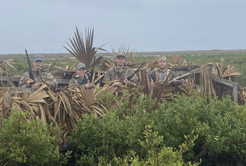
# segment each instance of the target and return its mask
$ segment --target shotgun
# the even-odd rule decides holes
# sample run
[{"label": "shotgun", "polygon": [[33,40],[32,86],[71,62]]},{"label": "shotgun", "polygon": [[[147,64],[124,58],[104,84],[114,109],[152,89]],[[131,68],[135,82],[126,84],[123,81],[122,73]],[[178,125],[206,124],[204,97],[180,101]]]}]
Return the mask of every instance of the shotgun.
[{"label": "shotgun", "polygon": [[[203,67],[198,68],[187,73],[173,79],[174,81],[174,79],[179,80],[190,75],[196,71],[200,70],[206,67],[207,66],[203,66]],[[173,82],[172,81],[172,80],[168,82],[169,83]]]},{"label": "shotgun", "polygon": [[145,63],[144,61],[132,75],[127,77],[127,80],[130,81],[131,79],[139,70]]},{"label": "shotgun", "polygon": [[25,51],[27,58],[29,66],[29,75],[30,79],[34,80],[34,82],[30,84],[34,84],[35,82],[35,80],[32,69],[29,58],[26,48]]}]

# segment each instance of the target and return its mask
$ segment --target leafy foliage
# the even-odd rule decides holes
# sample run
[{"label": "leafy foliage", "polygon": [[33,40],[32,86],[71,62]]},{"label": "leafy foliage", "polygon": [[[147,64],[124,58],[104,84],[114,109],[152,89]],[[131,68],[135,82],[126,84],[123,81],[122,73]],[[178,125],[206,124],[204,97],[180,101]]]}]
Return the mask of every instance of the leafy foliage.
[{"label": "leafy foliage", "polygon": [[59,151],[60,136],[59,136],[56,128],[52,125],[45,124],[40,120],[34,120],[29,123],[24,120],[24,117],[29,113],[22,113],[16,109],[13,109],[11,115],[6,119],[1,119],[0,122],[0,164],[3,165],[8,163],[10,165],[19,165],[23,164],[28,165],[58,165],[63,164],[67,162],[67,157],[68,159],[70,154],[69,150],[64,156]]},{"label": "leafy foliage", "polygon": [[[122,91],[121,97],[115,97],[108,93],[97,96],[96,103],[106,102],[109,112],[102,119],[92,114],[83,114],[80,121],[79,119],[71,135],[71,144],[73,147],[73,155],[78,165],[105,165],[130,164],[134,165],[143,164],[150,164],[155,165],[157,161],[164,164],[168,161],[173,161],[168,165],[180,163],[182,165],[194,164],[202,160],[201,165],[219,165],[228,164],[235,165],[239,164],[244,165],[246,144],[245,136],[246,106],[240,106],[230,100],[229,96],[221,101],[216,98],[209,97],[205,94],[201,92],[199,94],[194,92],[189,98],[183,95],[177,95],[175,98],[171,93],[169,102],[165,101],[159,103],[155,110],[153,109],[155,105],[156,101],[147,96],[142,96],[138,97]],[[7,119],[1,119],[0,144],[0,157],[2,166],[7,163],[14,165],[26,164],[27,165],[58,165],[66,162],[71,152],[69,151],[63,155],[59,153],[59,140],[60,136],[56,128],[52,125],[45,124],[40,120],[34,120],[29,123],[26,123],[27,113],[18,112],[15,108]]]},{"label": "leafy foliage", "polygon": [[[198,136],[194,143],[194,148],[191,146],[182,153],[182,158],[185,163],[190,162],[199,162],[201,158],[204,162],[209,162],[215,164],[224,164],[228,162],[232,164],[240,162],[244,159],[246,146],[245,133],[246,107],[236,105],[236,103],[232,102],[229,96],[221,101],[216,98],[208,97],[204,94],[199,94],[195,93],[189,98],[178,94],[176,99],[171,94],[171,101],[167,102],[159,103],[157,110],[151,110],[156,102],[147,96],[137,98],[135,104],[130,106],[130,99],[134,99],[134,97],[125,98],[121,98],[119,102],[120,106],[114,109],[110,109],[110,112],[104,117],[100,119],[90,115],[83,115],[83,121],[79,121],[72,135],[72,144],[79,149],[76,155],[78,165],[79,164],[97,165],[99,163],[108,163],[115,164],[112,158],[119,158],[123,161],[125,156],[133,158],[137,161],[147,161],[152,153],[147,150],[143,143],[147,141],[145,137],[144,128],[153,121],[153,131],[158,132],[156,139],[162,137],[162,141],[158,142],[158,146],[151,147],[160,153],[162,153],[161,149],[171,147],[180,151],[182,145],[187,139],[184,135],[190,135],[194,130],[194,135]],[[226,157],[228,160],[219,160],[218,156]]]},{"label": "leafy foliage", "polygon": [[[142,109],[143,105],[139,106],[139,104],[144,98],[139,99],[132,109],[128,108],[130,101],[122,98],[119,102],[121,104],[119,108],[114,110],[113,109],[104,117],[100,119],[91,115],[86,114],[82,116],[83,121],[79,121],[75,130],[73,131],[72,136],[71,143],[81,151],[81,154],[77,155],[78,164],[82,165],[89,162],[91,165],[96,164],[98,155],[99,156],[108,162],[114,158],[125,155],[129,153],[131,149],[135,149],[136,153],[143,157],[148,153],[140,144],[137,140],[139,139],[143,139],[143,133],[145,124],[150,124],[151,119],[149,118],[149,114],[144,114]],[[90,162],[91,157],[95,159],[94,163]]]},{"label": "leafy foliage", "polygon": [[161,165],[180,166],[187,165],[192,166],[196,166],[200,163],[191,164],[191,162],[186,163],[183,161],[182,156],[183,152],[187,150],[191,147],[194,146],[194,140],[199,136],[194,136],[192,131],[192,134],[188,136],[185,136],[187,142],[186,142],[179,146],[179,150],[174,150],[173,148],[169,147],[164,147],[159,151],[157,150],[159,145],[163,140],[163,136],[158,136],[158,132],[154,132],[153,129],[153,124],[149,125],[146,125],[144,132],[145,141],[140,141],[139,139],[140,144],[148,151],[149,156],[146,161],[144,160],[139,161],[139,158],[134,151],[131,151],[131,155],[127,156],[123,159],[119,158],[114,158],[114,160],[118,166],[119,165],[128,166],[129,164],[133,166],[137,166],[158,165],[163,166]]}]

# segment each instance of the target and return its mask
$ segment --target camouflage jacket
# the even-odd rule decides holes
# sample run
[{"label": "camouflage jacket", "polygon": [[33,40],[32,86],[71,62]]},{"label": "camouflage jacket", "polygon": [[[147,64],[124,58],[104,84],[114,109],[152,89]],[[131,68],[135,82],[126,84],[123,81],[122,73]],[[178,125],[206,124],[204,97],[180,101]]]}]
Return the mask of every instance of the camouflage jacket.
[{"label": "camouflage jacket", "polygon": [[[154,82],[155,83],[159,81],[165,81],[168,75],[169,75],[168,80],[168,81],[172,80],[177,77],[176,73],[175,72],[170,70],[170,69],[165,70],[167,71],[162,72],[157,68],[156,68],[152,70],[148,73],[149,81],[151,81],[151,78]],[[180,80],[177,85],[179,85],[183,83],[185,81],[181,80]],[[170,76],[169,74],[170,72]]]},{"label": "camouflage jacket", "polygon": [[[41,84],[45,84],[54,88],[56,88],[58,85],[55,78],[54,78],[52,74],[47,71],[42,68],[41,68],[36,71],[33,70],[33,67],[32,69],[35,81],[37,83]],[[19,82],[19,85],[17,86],[24,88],[29,88],[32,86],[27,86],[27,82],[30,78],[29,75],[29,71],[28,71],[24,73],[21,78]]]},{"label": "camouflage jacket", "polygon": [[80,88],[86,85],[89,81],[88,76],[86,75],[83,76],[85,77],[80,77],[76,72],[72,77],[70,81],[69,82],[69,86],[77,87]]},{"label": "camouflage jacket", "polygon": [[[132,69],[126,66],[123,66],[125,67],[119,69],[115,66],[112,67],[105,73],[104,78],[102,82],[105,83],[111,81],[116,80],[122,83],[123,83],[125,79],[129,76],[130,76],[135,72]],[[138,79],[137,75],[135,74],[131,79],[131,84],[135,86],[136,86],[136,83]]]}]

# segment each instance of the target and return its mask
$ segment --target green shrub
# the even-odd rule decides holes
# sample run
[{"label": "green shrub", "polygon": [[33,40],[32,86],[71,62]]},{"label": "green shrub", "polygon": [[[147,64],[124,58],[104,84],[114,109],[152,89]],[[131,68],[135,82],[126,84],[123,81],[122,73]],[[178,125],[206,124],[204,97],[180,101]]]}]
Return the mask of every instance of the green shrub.
[{"label": "green shrub", "polygon": [[[167,146],[177,148],[182,143],[184,139],[183,135],[187,135],[194,130],[199,137],[195,142],[201,144],[203,148],[207,148],[211,150],[210,153],[211,156],[221,153],[231,154],[237,153],[239,158],[245,155],[246,144],[245,135],[246,131],[245,127],[246,113],[246,106],[239,106],[232,102],[229,96],[221,101],[216,98],[208,97],[199,97],[195,95],[190,98],[184,97],[186,96],[179,95],[177,99],[169,103],[159,104],[159,108],[155,112],[153,116],[155,130],[161,135],[162,135],[164,140],[162,146]],[[193,151],[188,154],[187,159],[189,159],[194,155]]]},{"label": "green shrub", "polygon": [[[228,156],[232,157],[233,162],[245,159],[245,151],[246,147],[245,134],[246,106],[239,106],[232,102],[229,96],[221,101],[216,98],[208,97],[204,94],[197,95],[195,93],[189,98],[183,95],[178,95],[175,100],[171,94],[171,101],[160,103],[156,110],[151,110],[156,102],[147,96],[137,98],[133,96],[129,96],[125,98],[121,98],[119,102],[120,106],[116,109],[111,108],[109,113],[105,117],[100,119],[91,115],[83,115],[83,121],[79,121],[72,134],[71,142],[77,150],[76,156],[77,164],[81,165],[114,164],[113,158],[125,159],[123,156],[128,156],[135,157],[136,161],[148,161],[150,156],[148,150],[141,144],[145,139],[143,132],[146,125],[150,125],[153,120],[153,128],[163,140],[153,148],[161,154],[163,148],[167,151],[169,147],[177,149],[173,151],[180,151],[182,145],[186,140],[185,135],[189,135],[193,130],[198,137],[195,141],[195,146],[190,146],[182,156],[182,160],[186,163],[194,161],[199,161],[201,157],[208,161],[217,160],[217,156],[221,156],[225,158]],[[196,156],[205,149],[204,156]],[[130,99],[135,100],[135,104],[131,105]]]},{"label": "green shrub", "polygon": [[148,113],[143,114],[144,105],[141,104],[145,98],[139,98],[134,105],[132,109],[128,109],[130,101],[125,98],[120,100],[121,105],[117,110],[110,109],[110,112],[104,117],[100,119],[91,115],[86,114],[82,116],[83,121],[79,120],[76,127],[73,131],[71,139],[71,143],[79,150],[80,150],[80,154],[76,155],[78,165],[85,165],[86,163],[89,165],[97,164],[99,161],[98,157],[100,156],[100,160],[103,160],[109,162],[115,157],[121,157],[130,153],[130,150],[134,149],[134,150],[139,156],[144,157],[148,152],[139,144],[138,139],[143,139],[143,133],[145,124],[150,124],[151,120]]},{"label": "green shrub", "polygon": [[145,166],[149,165],[156,166],[156,165],[161,166],[167,165],[172,166],[181,166],[185,165],[196,166],[200,163],[197,163],[191,164],[191,162],[185,163],[182,158],[182,154],[191,147],[195,146],[194,145],[194,140],[198,137],[193,135],[193,131],[192,134],[188,136],[183,136],[186,138],[186,142],[179,146],[179,150],[174,150],[173,148],[169,147],[163,147],[159,152],[158,147],[163,140],[163,136],[158,136],[158,132],[154,132],[153,129],[153,124],[149,125],[146,125],[144,132],[145,141],[139,141],[142,147],[144,147],[148,152],[148,157],[146,160],[140,159],[139,158],[134,151],[131,151],[131,155],[129,155],[123,158],[114,158],[114,162],[117,164],[115,165],[126,166],[130,165],[135,166]]},{"label": "green shrub", "polygon": [[58,165],[65,164],[71,152],[67,152],[64,156],[59,151],[60,136],[56,128],[52,125],[45,124],[40,120],[35,120],[28,123],[25,119],[25,116],[29,113],[22,113],[15,108],[12,112],[9,118],[5,119],[0,119],[0,164],[3,165],[8,163],[10,165]]}]

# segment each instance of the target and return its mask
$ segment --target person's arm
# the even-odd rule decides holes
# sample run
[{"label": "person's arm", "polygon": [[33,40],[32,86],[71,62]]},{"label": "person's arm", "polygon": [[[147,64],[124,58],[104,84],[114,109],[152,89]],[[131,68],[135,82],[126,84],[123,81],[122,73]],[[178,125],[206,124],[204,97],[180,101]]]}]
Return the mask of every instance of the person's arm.
[{"label": "person's arm", "polygon": [[178,76],[177,75],[175,72],[171,71],[170,77],[171,77],[170,81],[171,79],[173,83],[177,86],[178,86],[184,83],[184,80],[183,79],[179,80],[174,79]]},{"label": "person's arm", "polygon": [[18,87],[25,88],[31,88],[31,86],[27,86],[27,82],[30,78],[29,77],[29,73],[27,72],[25,72],[22,76],[20,80],[19,81]]},{"label": "person's arm", "polygon": [[111,81],[110,76],[110,71],[108,70],[105,74],[103,79],[102,82],[104,84],[110,81]]},{"label": "person's arm", "polygon": [[154,80],[155,80],[153,76],[155,74],[153,69],[152,71],[151,69],[151,71],[149,71],[147,75],[148,75],[148,79],[147,80],[149,89],[154,86]]},{"label": "person's arm", "polygon": [[57,84],[56,80],[51,73],[47,72],[46,75],[46,80],[45,80],[47,85],[52,87],[55,88],[59,85]]},{"label": "person's arm", "polygon": [[150,82],[151,82],[151,78],[154,82],[156,82],[156,78],[154,78],[155,72],[156,71],[152,70],[148,72],[148,77]]},{"label": "person's arm", "polygon": [[71,78],[69,82],[69,87],[78,87],[78,84],[76,79],[72,78]]},{"label": "person's arm", "polygon": [[88,89],[95,88],[94,84],[91,83],[88,77],[85,77],[83,80],[81,85],[79,86],[81,87],[85,87],[83,88]]},{"label": "person's arm", "polygon": [[138,78],[136,74],[135,74],[130,81],[131,81],[131,85],[136,86],[138,81]]},{"label": "person's arm", "polygon": [[[134,74],[130,80],[129,82],[126,78],[124,81],[125,85],[127,82],[127,84],[131,84],[132,86],[136,86],[137,84],[138,79],[137,74]],[[133,70],[129,68],[130,69],[127,69],[126,73],[126,77],[130,76],[135,72]]]}]

